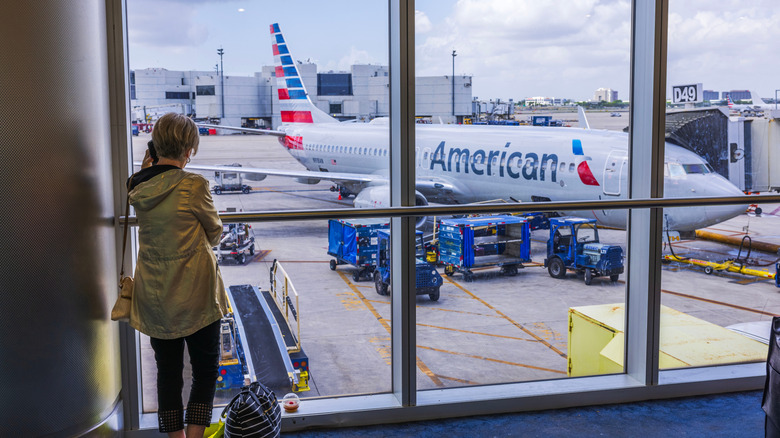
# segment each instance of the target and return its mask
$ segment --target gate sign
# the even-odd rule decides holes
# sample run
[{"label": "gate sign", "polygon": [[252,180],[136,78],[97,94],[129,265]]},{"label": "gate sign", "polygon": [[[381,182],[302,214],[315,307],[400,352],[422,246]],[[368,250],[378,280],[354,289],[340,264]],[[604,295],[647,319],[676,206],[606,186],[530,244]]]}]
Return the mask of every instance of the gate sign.
[{"label": "gate sign", "polygon": [[699,84],[680,85],[672,86],[672,103],[698,103],[703,101],[702,84],[698,83]]}]

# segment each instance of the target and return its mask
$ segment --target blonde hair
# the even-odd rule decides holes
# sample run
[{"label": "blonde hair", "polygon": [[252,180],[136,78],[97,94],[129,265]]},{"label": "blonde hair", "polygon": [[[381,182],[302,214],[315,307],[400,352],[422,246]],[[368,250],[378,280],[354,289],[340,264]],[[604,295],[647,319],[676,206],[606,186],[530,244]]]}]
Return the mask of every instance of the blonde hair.
[{"label": "blonde hair", "polygon": [[183,160],[186,156],[187,150],[192,149],[193,156],[197,153],[199,141],[198,129],[194,122],[189,118],[181,114],[173,113],[167,113],[158,119],[154,126],[152,134],[152,140],[158,155],[165,158]]}]

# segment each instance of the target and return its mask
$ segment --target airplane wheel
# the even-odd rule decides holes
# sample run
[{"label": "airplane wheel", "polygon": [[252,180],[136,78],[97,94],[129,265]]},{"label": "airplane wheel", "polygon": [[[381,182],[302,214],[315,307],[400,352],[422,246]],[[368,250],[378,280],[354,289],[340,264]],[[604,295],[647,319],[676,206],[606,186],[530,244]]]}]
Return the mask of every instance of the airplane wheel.
[{"label": "airplane wheel", "polygon": [[329,265],[330,269],[334,271],[336,270],[337,264],[336,260],[331,259]]},{"label": "airplane wheel", "polygon": [[706,266],[704,269],[705,274],[709,275],[713,273],[713,268],[710,266]]},{"label": "airplane wheel", "polygon": [[561,259],[556,257],[556,258],[551,259],[548,265],[548,272],[551,277],[560,279],[565,277],[566,271],[565,265]]},{"label": "airplane wheel", "polygon": [[374,273],[374,278],[375,286],[376,290],[379,295],[388,295],[388,288],[387,284],[382,281],[381,275],[378,271]]},{"label": "airplane wheel", "polygon": [[590,269],[586,269],[584,273],[584,281],[586,285],[591,285],[593,276],[592,272]]},{"label": "airplane wheel", "polygon": [[434,292],[429,294],[429,297],[431,301],[438,301],[440,297],[440,289],[438,288],[436,288]]}]

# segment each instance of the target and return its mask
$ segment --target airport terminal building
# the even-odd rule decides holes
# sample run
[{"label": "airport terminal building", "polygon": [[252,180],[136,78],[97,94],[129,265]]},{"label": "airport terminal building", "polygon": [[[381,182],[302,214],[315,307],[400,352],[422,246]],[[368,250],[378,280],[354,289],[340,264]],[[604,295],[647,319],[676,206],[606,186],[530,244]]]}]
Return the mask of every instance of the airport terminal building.
[{"label": "airport terminal building", "polygon": [[[218,73],[203,71],[171,71],[160,67],[130,71],[132,117],[135,122],[152,121],[166,112],[173,111],[194,114],[195,118],[225,125],[275,129],[281,123],[278,112],[273,110],[279,105],[274,67],[267,66],[253,76],[224,75],[224,86]],[[349,72],[318,72],[316,63],[304,63],[297,66],[311,100],[321,110],[340,120],[368,121],[377,117],[387,117],[389,113],[389,70],[387,66],[365,64],[353,65]],[[462,123],[464,118],[471,116],[472,92],[472,77],[467,75],[455,75],[454,91],[451,76],[416,77],[416,113],[419,118],[446,123]]]}]

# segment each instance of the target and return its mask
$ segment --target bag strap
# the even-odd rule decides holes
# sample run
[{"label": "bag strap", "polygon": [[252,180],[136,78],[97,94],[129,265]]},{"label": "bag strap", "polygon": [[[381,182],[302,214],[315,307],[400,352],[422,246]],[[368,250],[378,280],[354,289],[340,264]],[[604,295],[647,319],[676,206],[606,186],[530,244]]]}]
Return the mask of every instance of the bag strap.
[{"label": "bag strap", "polygon": [[134,172],[130,177],[128,181],[128,192],[126,202],[125,212],[124,229],[123,243],[122,250],[122,260],[119,277],[121,288],[121,282],[124,276],[124,267],[125,255],[127,239],[128,232],[129,212],[129,182],[131,182],[134,175]]}]

